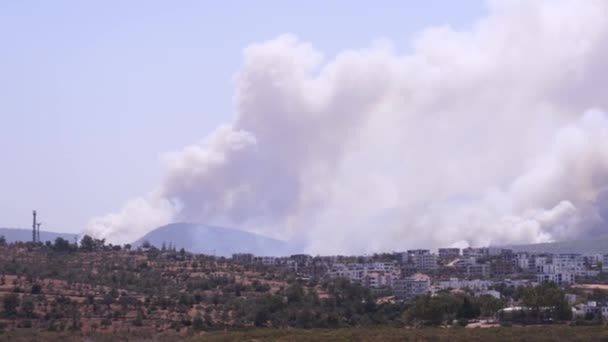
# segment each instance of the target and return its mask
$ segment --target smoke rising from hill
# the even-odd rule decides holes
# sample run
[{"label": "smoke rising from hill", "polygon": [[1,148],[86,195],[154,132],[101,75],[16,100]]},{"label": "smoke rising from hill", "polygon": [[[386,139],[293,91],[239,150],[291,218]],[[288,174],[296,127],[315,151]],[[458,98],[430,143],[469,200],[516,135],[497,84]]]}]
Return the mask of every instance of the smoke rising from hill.
[{"label": "smoke rising from hill", "polygon": [[608,3],[603,1],[493,1],[488,4],[490,13],[469,30],[458,31],[448,27],[433,27],[419,33],[412,53],[402,54],[386,40],[375,42],[370,48],[346,50],[330,59],[292,34],[246,47],[235,84],[235,119],[210,134],[203,141],[165,155],[166,176],[162,184],[149,194],[128,202],[121,212],[92,219],[87,228],[89,234],[123,242],[137,238],[152,228],[174,221],[191,221],[236,226],[275,237],[305,240],[310,252],[356,252],[456,245],[538,242],[589,235],[603,228],[604,201],[595,201],[599,193],[608,187],[608,118],[602,111],[608,109],[608,21]]}]

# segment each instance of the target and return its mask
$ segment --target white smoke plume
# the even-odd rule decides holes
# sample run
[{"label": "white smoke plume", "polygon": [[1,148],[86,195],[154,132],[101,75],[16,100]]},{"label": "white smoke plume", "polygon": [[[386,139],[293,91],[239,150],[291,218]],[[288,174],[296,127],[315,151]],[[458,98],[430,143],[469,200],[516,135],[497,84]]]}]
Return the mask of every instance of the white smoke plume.
[{"label": "white smoke plume", "polygon": [[606,230],[602,213],[606,203],[596,199],[608,186],[608,119],[602,111],[608,109],[608,20],[608,1],[489,1],[489,13],[469,30],[459,31],[449,27],[435,27],[422,31],[415,40],[412,53],[401,54],[385,39],[365,49],[346,50],[327,60],[311,45],[290,34],[247,47],[243,52],[243,63],[235,82],[235,118],[201,142],[166,155],[166,176],[158,191],[130,202],[120,213],[94,218],[86,229],[91,234],[122,242],[170,221],[191,221],[229,225],[277,237],[299,239],[314,253],[363,252],[421,247],[537,242],[586,236]]}]

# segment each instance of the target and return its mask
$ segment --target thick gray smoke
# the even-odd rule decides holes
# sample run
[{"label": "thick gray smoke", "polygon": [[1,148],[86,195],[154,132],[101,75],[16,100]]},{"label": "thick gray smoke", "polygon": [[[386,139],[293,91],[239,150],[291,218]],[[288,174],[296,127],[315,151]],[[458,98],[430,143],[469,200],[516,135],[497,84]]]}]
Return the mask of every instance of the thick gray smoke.
[{"label": "thick gray smoke", "polygon": [[465,32],[446,27],[435,27],[422,31],[414,42],[412,54],[398,54],[388,41],[375,42],[369,49],[347,50],[327,60],[312,46],[289,34],[244,49],[243,63],[236,80],[235,120],[219,128],[200,143],[167,154],[165,181],[149,195],[129,201],[121,212],[95,218],[89,223],[88,232],[115,241],[129,241],[158,226],[173,221],[192,221],[229,225],[274,236],[305,241],[310,252],[354,252],[403,249],[414,246],[427,247],[547,241],[585,236],[605,230],[606,201],[600,193],[608,187],[608,118],[602,111],[608,109],[608,20],[608,1],[490,1],[490,14]]}]

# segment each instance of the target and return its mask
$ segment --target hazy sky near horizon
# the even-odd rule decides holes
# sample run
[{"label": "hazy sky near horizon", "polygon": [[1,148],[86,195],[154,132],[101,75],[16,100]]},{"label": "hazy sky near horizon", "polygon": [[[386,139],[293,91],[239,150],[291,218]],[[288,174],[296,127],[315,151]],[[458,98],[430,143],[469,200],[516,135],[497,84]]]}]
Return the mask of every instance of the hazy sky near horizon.
[{"label": "hazy sky near horizon", "polygon": [[38,209],[44,229],[67,232],[80,232],[91,217],[120,209],[125,201],[154,187],[161,179],[160,154],[200,140],[221,123],[233,118],[234,75],[242,62],[242,49],[254,43],[271,39],[285,33],[293,33],[330,57],[347,48],[367,47],[376,39],[388,38],[399,52],[409,52],[412,39],[419,30],[429,26],[448,25],[458,29],[467,28],[485,12],[485,4],[478,0],[455,1],[316,1],[296,2],[274,1],[178,1],[4,1],[0,6],[0,227],[29,227],[32,209]]}]

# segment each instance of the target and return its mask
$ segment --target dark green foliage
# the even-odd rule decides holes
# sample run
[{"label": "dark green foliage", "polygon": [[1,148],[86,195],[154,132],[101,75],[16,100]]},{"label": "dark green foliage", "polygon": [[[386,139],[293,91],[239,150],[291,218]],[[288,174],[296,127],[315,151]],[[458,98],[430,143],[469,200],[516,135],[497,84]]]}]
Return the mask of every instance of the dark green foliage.
[{"label": "dark green foliage", "polygon": [[[88,235],[86,235],[81,239],[80,244],[80,250],[88,252],[91,252],[104,249],[106,247],[105,244],[105,239],[95,239]],[[119,247],[115,250],[120,250],[120,246],[115,246],[113,247]]]},{"label": "dark green foliage", "polygon": [[3,312],[4,316],[8,318],[12,318],[17,317],[20,300],[18,295],[13,293],[11,293],[4,296],[3,301],[3,307],[4,311]]},{"label": "dark green foliage", "polygon": [[199,315],[198,315],[193,319],[192,324],[192,326],[195,331],[201,331],[203,330],[205,325],[201,316]]},{"label": "dark green foliage", "polygon": [[57,237],[54,243],[53,248],[56,252],[60,252],[63,253],[68,252],[72,252],[76,250],[76,246],[72,244],[68,241],[60,237]]},{"label": "dark green foliage", "polygon": [[477,318],[481,316],[490,317],[494,315],[495,311],[503,307],[504,303],[499,300],[489,296],[483,296],[478,298],[462,294],[454,295],[447,293],[442,293],[436,296],[424,296],[417,299],[404,314],[404,318],[408,323],[428,325],[438,325],[458,321],[461,325],[466,323],[469,320]]},{"label": "dark green foliage", "polygon": [[468,319],[472,319],[477,317],[481,314],[481,310],[480,307],[478,303],[473,303],[469,297],[465,296],[463,299],[463,302],[458,312],[457,318]]},{"label": "dark green foliage", "polygon": [[31,290],[31,294],[40,294],[42,289],[42,286],[39,284],[33,284]]},{"label": "dark green foliage", "polygon": [[571,307],[567,304],[564,291],[555,284],[553,283],[545,283],[537,287],[528,287],[520,289],[517,295],[521,300],[524,306],[528,307],[532,310],[529,315],[531,320],[541,321],[545,321],[550,319],[563,321],[572,319],[572,314]]},{"label": "dark green foliage", "polygon": [[144,313],[143,312],[140,308],[137,312],[136,318],[134,319],[133,324],[134,326],[138,327],[143,326]]}]

